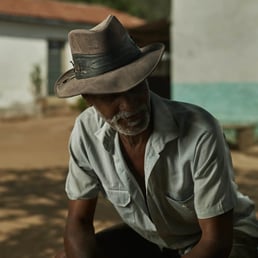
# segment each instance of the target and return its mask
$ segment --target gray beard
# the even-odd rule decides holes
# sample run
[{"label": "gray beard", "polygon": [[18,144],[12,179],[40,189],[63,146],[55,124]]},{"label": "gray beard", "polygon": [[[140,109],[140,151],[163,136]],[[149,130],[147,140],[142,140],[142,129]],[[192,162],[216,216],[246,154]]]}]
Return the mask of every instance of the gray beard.
[{"label": "gray beard", "polygon": [[[111,119],[106,119],[98,110],[98,112],[103,119],[116,131],[121,134],[129,136],[133,136],[137,135],[141,133],[147,129],[150,122],[150,113],[146,105],[143,104],[136,112],[128,112],[122,111],[117,114]],[[144,116],[141,118],[137,120],[132,122],[128,122],[126,127],[119,124],[119,120],[122,119],[127,119],[142,112],[143,112]]]}]

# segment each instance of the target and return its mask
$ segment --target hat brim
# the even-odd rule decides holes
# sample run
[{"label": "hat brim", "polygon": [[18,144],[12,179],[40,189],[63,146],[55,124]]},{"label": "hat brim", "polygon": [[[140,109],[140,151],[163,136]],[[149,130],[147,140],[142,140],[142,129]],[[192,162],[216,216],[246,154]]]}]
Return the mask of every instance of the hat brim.
[{"label": "hat brim", "polygon": [[75,76],[74,69],[69,70],[60,76],[57,80],[55,84],[55,92],[58,97],[63,98],[71,97],[76,96],[82,94],[102,94],[117,93],[126,91],[134,87],[149,76],[154,70],[158,64],[164,52],[164,45],[161,43],[155,43],[146,46],[140,49],[142,53],[140,57],[132,62],[126,65],[119,68],[102,74],[94,77],[83,79],[76,79]]}]

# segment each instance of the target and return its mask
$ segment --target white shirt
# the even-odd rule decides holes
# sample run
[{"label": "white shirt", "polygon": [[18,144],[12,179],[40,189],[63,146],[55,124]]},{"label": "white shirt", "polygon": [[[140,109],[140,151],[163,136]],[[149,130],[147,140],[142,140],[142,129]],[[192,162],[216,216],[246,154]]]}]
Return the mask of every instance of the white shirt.
[{"label": "white shirt", "polygon": [[194,105],[163,99],[152,93],[151,98],[154,129],[147,143],[144,162],[145,168],[146,201],[137,182],[127,166],[120,149],[118,135],[99,115],[93,107],[87,108],[77,119],[70,140],[70,158],[69,171],[66,184],[66,191],[70,199],[86,199],[95,197],[101,192],[114,206],[125,222],[145,238],[163,247],[183,250],[194,245],[199,240],[201,233],[198,219],[210,218],[224,213],[234,208],[235,228],[258,237],[258,226],[252,201],[237,191],[233,178],[233,172],[230,154],[223,135],[221,128],[215,119],[206,111]]}]

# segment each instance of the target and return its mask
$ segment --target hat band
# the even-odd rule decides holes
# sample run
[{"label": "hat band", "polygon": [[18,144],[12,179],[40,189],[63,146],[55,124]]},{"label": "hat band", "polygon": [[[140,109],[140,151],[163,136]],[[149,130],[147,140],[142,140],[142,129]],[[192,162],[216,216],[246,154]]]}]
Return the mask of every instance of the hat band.
[{"label": "hat band", "polygon": [[[123,66],[137,59],[141,55],[141,51],[133,41],[128,37],[127,40],[127,44],[123,44],[119,49],[114,49],[110,52],[105,54],[98,54],[94,55],[82,54],[73,54],[74,67],[75,75],[76,79],[83,79],[92,77],[111,71],[115,69]],[[128,42],[128,38],[130,39]]]}]

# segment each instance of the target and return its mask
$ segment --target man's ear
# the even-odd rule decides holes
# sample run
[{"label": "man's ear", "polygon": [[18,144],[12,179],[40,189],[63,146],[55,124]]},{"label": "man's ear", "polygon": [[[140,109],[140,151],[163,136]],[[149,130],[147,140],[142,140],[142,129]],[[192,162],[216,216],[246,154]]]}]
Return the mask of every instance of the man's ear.
[{"label": "man's ear", "polygon": [[81,94],[82,99],[84,100],[87,107],[89,107],[93,105],[91,101],[91,99],[89,95],[87,94]]},{"label": "man's ear", "polygon": [[82,98],[87,102],[87,105],[91,106],[92,104],[91,100],[90,95],[86,94],[81,94]]}]

